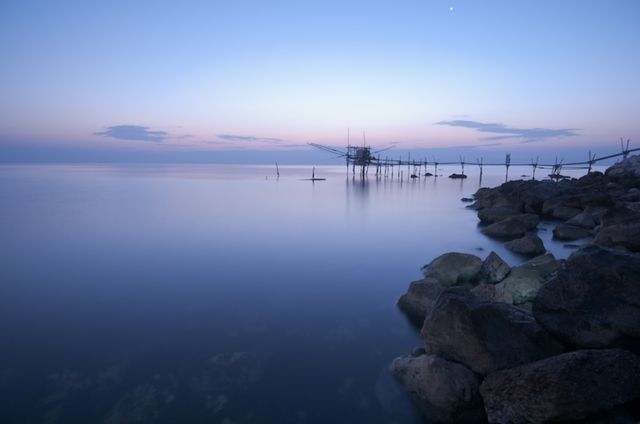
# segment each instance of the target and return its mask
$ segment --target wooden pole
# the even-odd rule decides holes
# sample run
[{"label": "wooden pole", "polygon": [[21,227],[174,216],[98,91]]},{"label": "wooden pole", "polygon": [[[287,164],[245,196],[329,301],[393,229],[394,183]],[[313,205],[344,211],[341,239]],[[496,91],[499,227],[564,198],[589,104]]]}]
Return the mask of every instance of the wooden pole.
[{"label": "wooden pole", "polygon": [[508,181],[508,176],[509,168],[511,161],[511,156],[510,154],[506,154],[505,162],[506,170],[505,178],[505,182]]}]

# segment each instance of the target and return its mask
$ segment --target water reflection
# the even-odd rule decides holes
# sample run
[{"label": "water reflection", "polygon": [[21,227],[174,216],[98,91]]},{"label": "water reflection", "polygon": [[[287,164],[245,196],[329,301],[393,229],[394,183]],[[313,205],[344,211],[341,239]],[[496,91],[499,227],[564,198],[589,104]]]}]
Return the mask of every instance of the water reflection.
[{"label": "water reflection", "polygon": [[[386,371],[391,360],[420,344],[416,333],[395,306],[395,300],[420,273],[418,268],[441,253],[452,250],[473,253],[495,250],[513,264],[519,259],[477,231],[477,217],[459,201],[461,192],[476,184],[442,178],[364,178],[345,173],[345,166],[315,170],[328,180],[309,185],[309,167],[280,166],[280,179],[264,177],[274,173],[273,167],[197,166],[99,166],[0,166],[0,256],[0,337],[7,342],[0,351],[0,422],[152,422],[325,422],[414,423],[417,419]],[[484,177],[488,185],[501,181],[503,173]],[[550,241],[544,241],[550,249],[558,248]]]}]

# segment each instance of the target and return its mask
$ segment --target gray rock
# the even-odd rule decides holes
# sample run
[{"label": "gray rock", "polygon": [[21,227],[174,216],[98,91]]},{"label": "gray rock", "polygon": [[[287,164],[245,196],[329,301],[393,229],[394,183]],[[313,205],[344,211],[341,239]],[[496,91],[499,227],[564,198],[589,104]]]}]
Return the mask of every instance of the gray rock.
[{"label": "gray rock", "polygon": [[[568,193],[564,193],[561,195],[545,200],[542,206],[542,214],[546,216],[559,218],[562,219],[567,219],[571,217],[562,218],[563,212],[568,212],[571,216],[572,210],[564,211],[560,208],[567,208],[577,210],[577,213],[574,213],[574,215],[580,212],[578,209],[580,205],[579,200],[572,198]],[[558,213],[554,214],[554,210],[559,209]]]},{"label": "gray rock", "polygon": [[407,314],[411,320],[421,326],[425,317],[430,313],[433,303],[445,288],[436,280],[431,278],[427,278],[422,280],[412,282],[409,287],[408,291],[399,298],[398,303],[398,307]]},{"label": "gray rock", "polygon": [[422,269],[425,278],[431,278],[436,280],[445,286],[450,286],[469,283],[476,277],[482,266],[482,261],[479,257],[469,254],[454,252],[450,252],[442,255],[433,260],[430,264],[424,266]]},{"label": "gray rock", "polygon": [[529,233],[524,236],[524,237],[507,242],[505,245],[506,248],[511,251],[519,254],[533,256],[543,254],[546,250],[543,241],[537,235]]},{"label": "gray rock", "polygon": [[502,295],[503,298],[511,298],[513,304],[517,305],[533,301],[544,281],[544,279],[538,271],[524,266],[512,268],[511,272],[508,277],[496,285],[496,289],[504,292],[509,295]]},{"label": "gray rock", "polygon": [[584,228],[565,224],[560,224],[555,227],[553,231],[553,235],[554,239],[569,241],[576,240],[588,237],[591,235],[590,231]]},{"label": "gray rock", "polygon": [[539,217],[534,214],[523,214],[507,218],[483,228],[482,227],[482,232],[486,235],[491,237],[507,239],[514,239],[524,236],[529,231],[535,229],[539,222]]},{"label": "gray rock", "polygon": [[623,404],[640,397],[640,357],[630,352],[618,349],[586,350],[563,354],[511,369],[495,372],[486,377],[480,388],[489,421],[493,423],[542,423],[583,419],[595,414]]},{"label": "gray rock", "polygon": [[499,286],[495,284],[480,284],[477,286],[470,290],[474,295],[481,299],[490,301],[501,302],[511,305],[513,304],[513,297],[510,293],[505,291],[503,286]]},{"label": "gray rock", "polygon": [[640,155],[634,155],[612,166],[606,170],[605,175],[615,178],[626,176],[640,178]]},{"label": "gray rock", "polygon": [[444,291],[435,302],[432,312],[425,319],[421,334],[428,352],[465,365],[481,375],[485,375],[500,369],[509,368],[561,353],[564,348],[538,324],[530,313],[504,303],[487,301],[480,299],[467,290],[458,288],[451,288]]},{"label": "gray rock", "polygon": [[428,422],[439,423],[474,423],[485,419],[484,409],[479,393],[480,377],[463,365],[448,361],[433,355],[428,354],[415,357],[402,357],[395,359],[391,365],[391,371],[408,392]]},{"label": "gray rock", "polygon": [[640,258],[634,255],[593,245],[584,248],[574,253],[557,273],[539,291],[533,306],[533,311],[537,321],[556,337],[572,345],[586,348],[620,346],[637,349],[640,344]]},{"label": "gray rock", "polygon": [[591,213],[585,211],[576,215],[567,221],[566,224],[568,225],[580,227],[588,229],[592,229],[597,225]]},{"label": "gray rock", "polygon": [[610,209],[602,215],[601,222],[601,226],[594,239],[594,243],[610,247],[621,247],[636,252],[640,251],[640,212],[635,211],[627,207],[616,207]]},{"label": "gray rock", "polygon": [[582,212],[581,209],[563,206],[554,207],[551,213],[551,216],[558,219],[567,220],[572,218],[576,216]]},{"label": "gray rock", "polygon": [[545,278],[560,268],[562,261],[556,260],[552,253],[546,253],[545,254],[535,257],[529,260],[520,266],[520,268],[526,268],[534,270],[538,272],[542,278]]},{"label": "gray rock", "polygon": [[495,223],[512,216],[520,215],[522,213],[520,211],[512,207],[504,207],[497,207],[487,208],[483,209],[478,212],[478,217],[482,223],[489,224]]},{"label": "gray rock", "polygon": [[494,284],[505,278],[509,273],[511,269],[509,265],[493,251],[492,251],[483,262],[480,270],[477,276],[477,281],[484,283]]}]

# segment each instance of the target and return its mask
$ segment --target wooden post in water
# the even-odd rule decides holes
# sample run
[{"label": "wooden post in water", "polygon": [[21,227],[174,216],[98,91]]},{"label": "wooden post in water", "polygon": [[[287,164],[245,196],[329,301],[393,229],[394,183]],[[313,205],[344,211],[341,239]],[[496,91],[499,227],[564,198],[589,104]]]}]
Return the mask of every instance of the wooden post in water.
[{"label": "wooden post in water", "polygon": [[626,143],[626,147],[625,148],[624,140],[621,136],[621,139],[620,139],[622,151],[623,159],[627,159],[629,152],[629,147],[630,139],[627,139]]},{"label": "wooden post in water", "polygon": [[461,171],[462,175],[464,175],[465,161],[465,160],[464,156],[460,155],[459,155],[461,167]]},{"label": "wooden post in water", "polygon": [[511,161],[511,156],[510,154],[506,154],[505,162],[506,170],[505,178],[505,182],[508,181],[508,174]]},{"label": "wooden post in water", "polygon": [[539,156],[537,156],[535,161],[534,163],[533,158],[531,163],[532,169],[532,179],[535,180],[536,168],[537,170],[539,160]]},{"label": "wooden post in water", "polygon": [[276,161],[275,166],[276,164],[276,170],[277,178],[278,180],[280,175],[279,170],[278,163]]},{"label": "wooden post in water", "polygon": [[588,154],[589,155],[588,166],[588,173],[589,175],[592,171],[592,167],[595,162],[595,158],[596,156],[594,153],[593,156],[590,150]]},{"label": "wooden post in water", "polygon": [[483,157],[482,157],[478,160],[477,158],[477,162],[480,170],[480,179],[482,179],[483,175]]}]

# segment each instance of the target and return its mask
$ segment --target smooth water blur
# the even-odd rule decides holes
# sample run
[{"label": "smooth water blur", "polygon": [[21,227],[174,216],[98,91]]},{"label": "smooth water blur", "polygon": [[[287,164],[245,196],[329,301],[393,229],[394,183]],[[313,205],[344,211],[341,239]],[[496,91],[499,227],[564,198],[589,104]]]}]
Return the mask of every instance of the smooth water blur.
[{"label": "smooth water blur", "polygon": [[[445,251],[461,251],[485,256],[493,249],[512,264],[523,261],[478,232],[476,216],[459,199],[476,191],[481,183],[473,172],[466,181],[444,178],[360,180],[345,173],[344,167],[318,167],[315,174],[328,180],[313,183],[301,179],[310,177],[310,167],[281,167],[278,180],[272,167],[200,165],[4,165],[0,167],[0,333],[2,344],[0,351],[0,422],[84,422],[326,423],[330,422],[417,423],[413,408],[387,371],[390,361],[420,345],[417,333],[394,304],[412,280],[420,278],[420,267]],[[566,257],[571,251],[550,240],[550,231],[540,232],[549,250]],[[505,177],[496,169],[494,175],[485,175],[482,186],[498,185]]]}]

